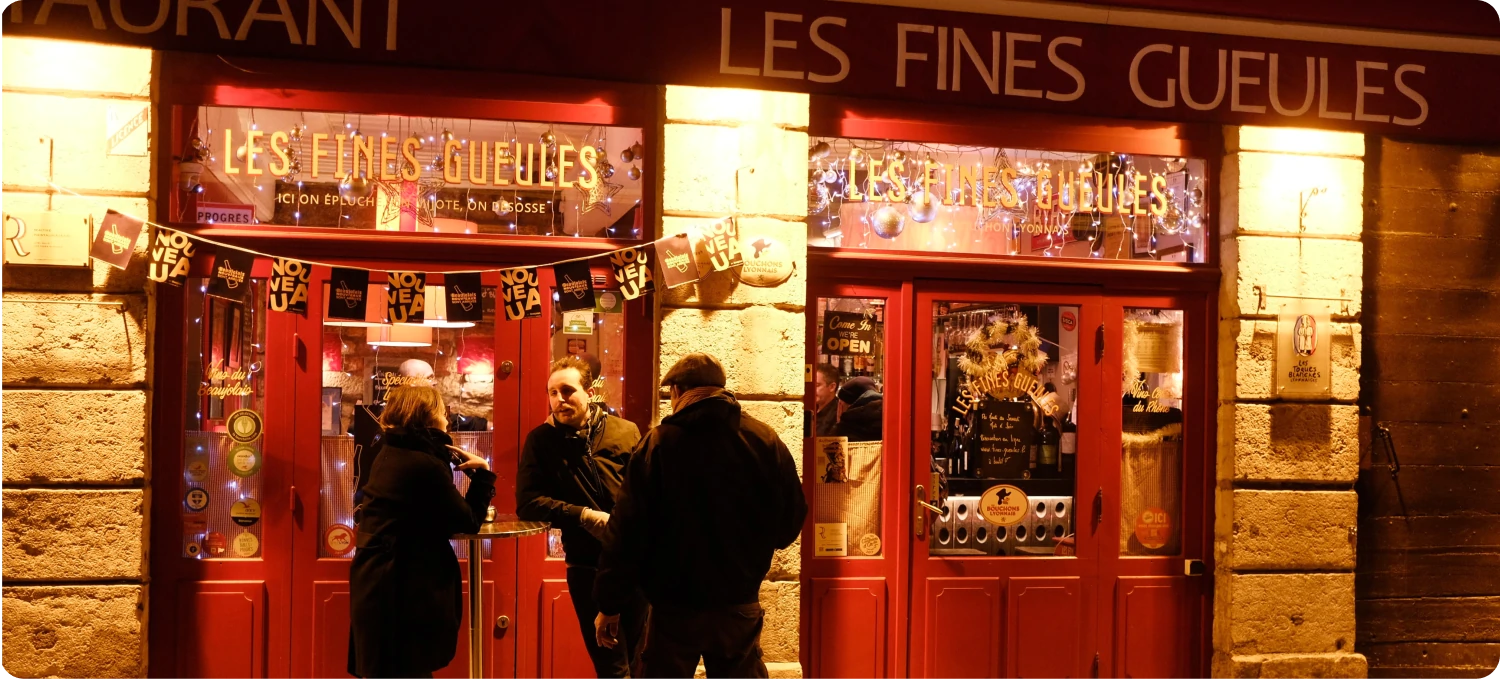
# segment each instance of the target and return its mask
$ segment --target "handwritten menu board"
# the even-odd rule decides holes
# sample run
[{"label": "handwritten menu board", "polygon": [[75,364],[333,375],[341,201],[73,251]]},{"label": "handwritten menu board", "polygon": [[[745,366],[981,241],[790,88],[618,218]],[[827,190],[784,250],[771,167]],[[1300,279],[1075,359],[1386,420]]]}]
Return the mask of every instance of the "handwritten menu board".
[{"label": "handwritten menu board", "polygon": [[986,478],[1021,478],[1029,468],[1032,448],[1036,444],[1037,433],[1034,416],[1034,405],[1028,402],[1003,401],[993,398],[986,398],[980,408],[976,429],[975,449],[978,453],[980,474]]}]

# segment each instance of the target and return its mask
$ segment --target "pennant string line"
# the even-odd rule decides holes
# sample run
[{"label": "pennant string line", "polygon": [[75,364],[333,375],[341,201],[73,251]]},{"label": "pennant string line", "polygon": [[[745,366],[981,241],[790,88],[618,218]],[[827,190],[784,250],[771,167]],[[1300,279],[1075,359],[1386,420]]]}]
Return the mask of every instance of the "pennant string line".
[{"label": "pennant string line", "polygon": [[[389,269],[373,269],[365,267],[351,266],[297,257],[284,257],[211,239],[174,227],[153,222],[119,210],[114,210],[91,196],[86,196],[47,180],[47,185],[58,191],[89,201],[107,210],[112,210],[148,226],[184,234],[192,239],[218,247],[231,249],[270,259],[291,259],[309,264],[335,268],[361,270],[369,272],[385,272]],[[578,262],[606,256],[612,253],[605,252],[545,263],[532,265],[476,269],[434,271],[429,273],[448,274],[487,273],[526,268],[535,268],[548,267]],[[688,238],[689,234],[684,232],[662,237],[653,241],[640,243],[618,249],[625,250],[656,244],[677,238]]]}]

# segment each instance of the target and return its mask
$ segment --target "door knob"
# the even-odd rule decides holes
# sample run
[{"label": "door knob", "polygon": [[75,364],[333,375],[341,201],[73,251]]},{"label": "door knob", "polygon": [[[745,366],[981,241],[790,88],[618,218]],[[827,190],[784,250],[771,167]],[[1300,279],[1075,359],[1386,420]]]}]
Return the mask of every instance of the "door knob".
[{"label": "door knob", "polygon": [[512,361],[507,360],[502,362],[500,368],[502,374],[506,375],[510,375],[513,371],[514,365]]},{"label": "door knob", "polygon": [[509,617],[505,615],[499,615],[495,621],[495,628],[497,633],[502,632],[510,627],[511,621]]}]

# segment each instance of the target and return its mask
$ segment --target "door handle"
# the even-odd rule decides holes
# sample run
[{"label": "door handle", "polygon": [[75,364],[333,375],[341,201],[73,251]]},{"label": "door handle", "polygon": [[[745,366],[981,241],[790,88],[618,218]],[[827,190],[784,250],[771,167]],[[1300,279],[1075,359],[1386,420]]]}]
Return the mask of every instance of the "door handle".
[{"label": "door handle", "polygon": [[1093,526],[1096,532],[1102,520],[1102,515],[1104,503],[1104,494],[1102,488],[1099,488],[1093,500]]},{"label": "door handle", "polygon": [[1095,360],[1096,364],[1101,363],[1104,355],[1104,347],[1105,329],[1102,323],[1097,328],[1095,334]]}]

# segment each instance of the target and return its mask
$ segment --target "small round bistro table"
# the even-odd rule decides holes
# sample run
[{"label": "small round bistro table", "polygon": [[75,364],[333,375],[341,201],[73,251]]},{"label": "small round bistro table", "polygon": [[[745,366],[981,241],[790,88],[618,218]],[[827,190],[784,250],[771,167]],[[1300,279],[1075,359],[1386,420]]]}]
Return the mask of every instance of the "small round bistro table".
[{"label": "small round bistro table", "polygon": [[469,605],[470,609],[469,626],[469,677],[474,678],[484,677],[483,662],[483,645],[486,627],[483,620],[482,563],[483,559],[482,540],[517,538],[539,534],[547,530],[549,526],[548,522],[522,521],[513,515],[502,515],[482,524],[478,533],[453,535],[451,539],[467,541],[468,547]]}]

